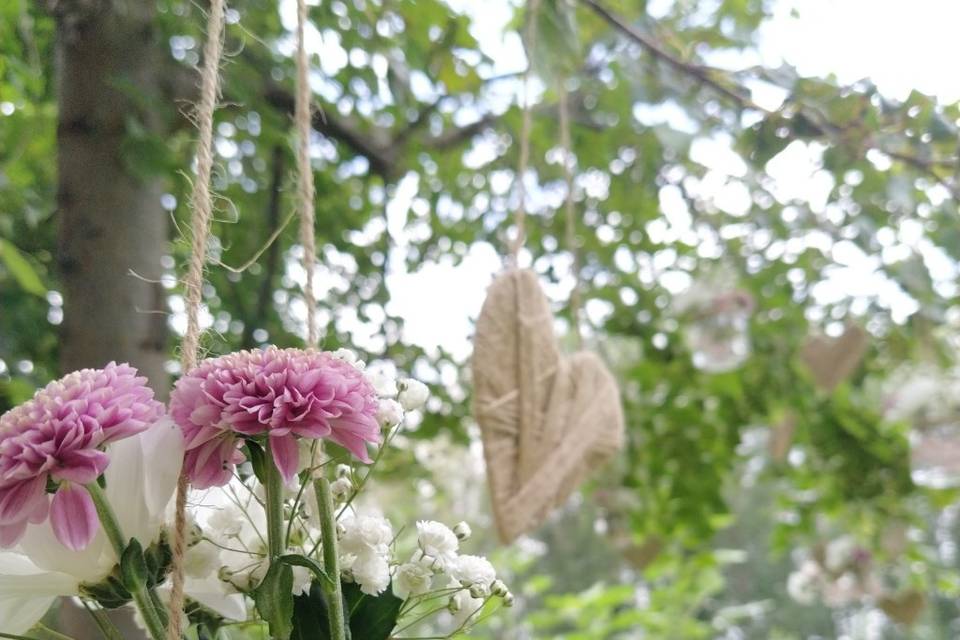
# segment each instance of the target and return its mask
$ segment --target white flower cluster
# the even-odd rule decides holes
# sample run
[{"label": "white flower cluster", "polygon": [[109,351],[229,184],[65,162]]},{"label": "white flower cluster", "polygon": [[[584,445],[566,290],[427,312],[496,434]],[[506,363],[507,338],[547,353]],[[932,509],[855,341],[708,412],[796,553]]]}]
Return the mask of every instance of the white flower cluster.
[{"label": "white flower cluster", "polygon": [[380,367],[365,368],[362,362],[357,361],[352,352],[348,352],[354,359],[342,358],[365,370],[365,375],[380,397],[377,418],[382,428],[391,428],[401,424],[404,418],[405,412],[417,410],[423,407],[429,396],[429,388],[421,382],[413,379],[403,379],[398,381],[387,369]]},{"label": "white flower cluster", "polygon": [[372,595],[380,594],[392,583],[392,591],[398,598],[409,600],[440,589],[453,591],[448,606],[458,624],[462,624],[480,608],[489,597],[500,597],[507,606],[513,605],[514,598],[502,581],[497,579],[495,569],[487,559],[479,556],[459,554],[459,543],[471,536],[470,526],[462,522],[452,528],[435,521],[421,521],[417,523],[417,548],[407,562],[395,563],[392,558],[393,528],[387,519],[374,515],[357,515],[349,517],[340,523],[340,554],[341,570],[345,578],[356,582],[363,592]]},{"label": "white flower cluster", "polygon": [[852,605],[866,598],[876,598],[883,595],[883,588],[873,569],[870,553],[858,545],[851,536],[843,536],[827,543],[821,551],[804,560],[796,571],[791,573],[787,582],[787,593],[798,603],[808,605],[820,599],[827,607],[840,608]]}]

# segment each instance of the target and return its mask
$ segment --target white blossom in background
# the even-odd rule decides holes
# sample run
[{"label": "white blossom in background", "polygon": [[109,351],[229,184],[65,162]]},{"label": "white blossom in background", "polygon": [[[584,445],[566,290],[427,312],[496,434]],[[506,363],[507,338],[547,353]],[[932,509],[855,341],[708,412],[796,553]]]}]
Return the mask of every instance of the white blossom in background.
[{"label": "white blossom in background", "polygon": [[838,572],[845,568],[851,562],[858,547],[854,539],[850,536],[843,536],[829,542],[826,547],[825,552],[825,564],[827,569],[832,572]]},{"label": "white blossom in background", "polygon": [[813,604],[821,591],[823,578],[819,565],[811,560],[806,560],[800,568],[789,575],[787,583],[787,591],[789,596],[798,603],[805,605]]},{"label": "white blossom in background", "polygon": [[365,362],[359,359],[355,352],[350,349],[342,348],[333,352],[333,355],[338,358],[353,365],[358,369],[361,370],[365,369]]}]

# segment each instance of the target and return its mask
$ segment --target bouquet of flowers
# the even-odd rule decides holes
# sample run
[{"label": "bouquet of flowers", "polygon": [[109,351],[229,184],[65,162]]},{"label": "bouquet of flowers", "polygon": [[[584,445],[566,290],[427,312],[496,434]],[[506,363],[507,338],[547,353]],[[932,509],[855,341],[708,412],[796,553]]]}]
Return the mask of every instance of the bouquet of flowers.
[{"label": "bouquet of flowers", "polygon": [[444,622],[446,637],[453,637],[514,598],[485,558],[461,553],[460,544],[471,536],[466,522],[450,527],[435,521],[417,521],[415,552],[398,558],[398,533],[381,514],[359,510],[357,500],[407,413],[421,409],[428,397],[426,385],[411,379],[397,381],[381,371],[370,371],[349,351],[326,352],[268,347],[205,360],[177,381],[167,408],[155,399],[144,378],[128,365],[111,363],[102,369],[76,371],[38,391],[34,398],[0,417],[0,634],[24,638],[59,597],[78,597],[108,640],[122,638],[104,610],[133,605],[139,622],[152,640],[167,640],[173,537],[171,501],[181,472],[189,481],[184,566],[186,637],[199,639],[286,638],[381,640],[403,637],[421,624]]}]

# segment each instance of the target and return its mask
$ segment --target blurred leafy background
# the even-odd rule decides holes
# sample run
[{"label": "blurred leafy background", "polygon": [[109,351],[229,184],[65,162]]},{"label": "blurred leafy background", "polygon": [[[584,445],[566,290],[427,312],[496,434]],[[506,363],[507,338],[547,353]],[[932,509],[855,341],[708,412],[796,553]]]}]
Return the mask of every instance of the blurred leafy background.
[{"label": "blurred leafy background", "polygon": [[[377,491],[380,503],[400,522],[427,515],[473,521],[508,572],[519,605],[473,633],[488,638],[958,638],[957,490],[916,485],[910,475],[910,421],[891,419],[887,409],[901,371],[949,371],[956,351],[960,108],[917,91],[891,97],[868,80],[843,85],[834,77],[806,77],[785,62],[774,67],[757,56],[757,34],[782,3],[759,0],[542,0],[532,53],[531,223],[523,261],[539,272],[558,313],[558,332],[570,336],[568,297],[575,276],[584,284],[588,342],[613,365],[621,382],[629,436],[625,452],[542,530],[511,548],[496,549],[488,519],[477,428],[471,420],[467,333],[508,239],[520,126],[523,6],[499,0],[486,7],[440,0],[324,0],[311,6],[316,136],[314,140],[324,347],[354,346],[371,360],[386,356],[432,385],[430,413],[403,436]],[[217,112],[217,190],[221,197],[205,299],[209,328],[204,347],[213,354],[266,343],[299,345],[305,315],[294,225],[283,226],[291,211],[292,3],[238,0],[231,4],[222,108]],[[60,371],[58,328],[65,314],[58,263],[56,40],[58,13],[41,2],[0,2],[0,410],[22,401]],[[125,116],[124,172],[162,185],[161,206],[171,222],[163,268],[170,376],[176,375],[175,337],[184,322],[178,270],[188,249],[179,232],[186,217],[192,130],[179,101],[191,96],[204,7],[179,0],[151,0],[167,93]],[[851,534],[926,603],[918,620],[907,626],[866,598],[840,608],[796,603],[785,591],[798,551]],[[748,297],[743,360],[715,371],[696,366],[692,338],[710,329],[704,314],[682,313],[683,297],[715,288]],[[579,274],[571,274],[570,247],[564,245],[557,102],[559,82],[570,92],[577,187]],[[839,336],[849,324],[866,329],[865,352],[836,385],[824,385],[800,355],[813,335]],[[888,545],[892,530],[903,532],[903,544]],[[221,267],[240,264],[259,258],[241,273]],[[926,62],[951,73],[945,57]]]}]

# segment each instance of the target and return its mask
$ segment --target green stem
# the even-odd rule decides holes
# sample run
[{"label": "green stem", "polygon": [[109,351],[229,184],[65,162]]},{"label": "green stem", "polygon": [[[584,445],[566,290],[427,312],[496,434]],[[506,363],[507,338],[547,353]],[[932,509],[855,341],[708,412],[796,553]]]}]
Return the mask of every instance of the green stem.
[{"label": "green stem", "polygon": [[328,596],[330,640],[346,640],[346,629],[338,557],[336,523],[336,515],[334,509],[334,504],[329,481],[322,475],[314,481],[320,519],[324,562],[324,568],[332,580],[326,584]]},{"label": "green stem", "polygon": [[265,488],[265,508],[267,519],[268,555],[271,564],[284,553],[285,543],[283,509],[283,482],[279,470],[273,460],[270,439],[267,437],[265,472],[266,477]]},{"label": "green stem", "polygon": [[[100,522],[113,548],[118,560],[122,558],[127,545],[127,540],[111,507],[102,488],[95,481],[85,486],[92,498],[98,514]],[[145,584],[138,584],[132,591],[131,595],[143,618],[148,631],[153,640],[165,640],[166,632],[161,618],[154,606]]]},{"label": "green stem", "polygon": [[89,602],[83,599],[82,603],[84,607],[90,615],[103,636],[108,640],[123,640],[123,636],[109,617],[104,609],[96,608],[92,607]]}]

